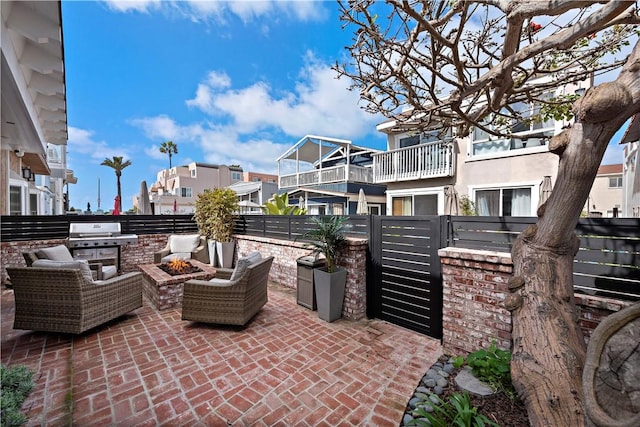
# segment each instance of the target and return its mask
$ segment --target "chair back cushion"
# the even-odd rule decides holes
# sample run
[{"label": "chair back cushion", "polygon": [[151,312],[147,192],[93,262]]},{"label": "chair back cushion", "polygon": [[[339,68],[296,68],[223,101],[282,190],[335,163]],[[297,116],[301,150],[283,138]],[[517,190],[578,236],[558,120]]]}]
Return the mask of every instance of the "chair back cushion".
[{"label": "chair back cushion", "polygon": [[54,269],[78,269],[80,270],[85,281],[89,283],[93,283],[93,278],[92,273],[87,260],[58,261],[46,259],[41,259],[33,262],[32,267],[36,267]]},{"label": "chair back cushion", "polygon": [[191,253],[199,246],[200,242],[200,234],[196,234],[192,235],[169,235],[169,244],[171,253]]},{"label": "chair back cushion", "polygon": [[70,252],[66,246],[62,245],[58,245],[56,246],[40,249],[36,252],[37,258],[55,261],[72,261],[74,260]]},{"label": "chair back cushion", "polygon": [[248,268],[252,264],[250,259],[246,257],[242,257],[237,259],[236,265],[231,275],[229,280],[234,281],[232,280],[237,280],[241,278]]},{"label": "chair back cushion", "polygon": [[249,253],[246,257],[250,262],[251,265],[253,265],[261,261],[262,259],[260,252],[256,251]]}]

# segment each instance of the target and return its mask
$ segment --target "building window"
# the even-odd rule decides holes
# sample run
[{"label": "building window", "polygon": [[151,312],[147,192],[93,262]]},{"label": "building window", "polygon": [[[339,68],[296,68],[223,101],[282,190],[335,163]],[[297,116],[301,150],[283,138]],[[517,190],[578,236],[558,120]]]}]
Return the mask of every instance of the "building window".
[{"label": "building window", "polygon": [[438,215],[438,194],[427,194],[425,195],[419,195],[395,197],[392,198],[392,215],[400,216],[423,215]]},{"label": "building window", "polygon": [[22,188],[18,186],[10,186],[10,210],[9,215],[22,215]]},{"label": "building window", "polygon": [[179,193],[181,197],[192,197],[192,189],[189,187],[182,187],[184,188],[180,188],[180,193]]},{"label": "building window", "polygon": [[38,204],[38,195],[35,193],[30,193],[29,196],[30,203],[29,207],[30,215],[37,215],[38,213],[38,208],[37,210]]},{"label": "building window", "polygon": [[475,195],[475,201],[477,210],[479,216],[531,216],[531,188],[502,188],[500,189],[476,190]]},{"label": "building window", "polygon": [[610,177],[609,180],[609,188],[622,188],[623,184],[623,178],[621,177]]},{"label": "building window", "polygon": [[192,178],[196,178],[197,176],[197,174],[196,169],[191,169],[190,171],[190,175]]},{"label": "building window", "polygon": [[511,108],[522,116],[522,120],[517,121],[512,119],[510,123],[499,125],[495,123],[491,123],[492,117],[488,118],[483,121],[485,128],[497,131],[511,131],[511,137],[501,137],[495,136],[479,127],[475,127],[472,134],[472,141],[471,156],[482,156],[511,151],[543,146],[547,144],[547,139],[554,135],[555,127],[554,120],[540,121],[533,120],[532,117],[537,116],[540,110],[540,105],[536,103],[528,103],[520,102],[512,105]]},{"label": "building window", "polygon": [[231,179],[237,181],[243,180],[242,179],[242,174],[239,172],[231,172]]},{"label": "building window", "polygon": [[332,215],[344,215],[344,204],[340,203],[334,203],[331,205],[332,211]]}]

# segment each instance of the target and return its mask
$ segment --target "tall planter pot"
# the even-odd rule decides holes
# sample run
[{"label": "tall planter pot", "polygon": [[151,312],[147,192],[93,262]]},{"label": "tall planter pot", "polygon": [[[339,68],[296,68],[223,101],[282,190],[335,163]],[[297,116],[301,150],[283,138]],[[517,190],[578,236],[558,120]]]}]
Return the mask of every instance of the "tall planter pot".
[{"label": "tall planter pot", "polygon": [[232,268],[234,255],[235,242],[222,242],[216,241],[216,255],[217,253],[218,266],[224,268]]},{"label": "tall planter pot", "polygon": [[217,261],[216,250],[217,252],[216,245],[216,241],[208,238],[207,242],[209,258],[210,265],[214,267],[216,266]]},{"label": "tall planter pot", "polygon": [[342,317],[342,310],[346,284],[346,269],[339,267],[332,273],[328,272],[326,267],[314,269],[314,276],[316,299],[318,314],[319,318],[328,322],[332,322]]}]

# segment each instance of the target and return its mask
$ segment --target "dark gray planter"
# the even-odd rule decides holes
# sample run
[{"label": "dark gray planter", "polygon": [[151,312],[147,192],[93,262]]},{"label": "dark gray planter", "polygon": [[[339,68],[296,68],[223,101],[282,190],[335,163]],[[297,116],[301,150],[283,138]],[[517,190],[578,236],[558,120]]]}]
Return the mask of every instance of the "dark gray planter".
[{"label": "dark gray planter", "polygon": [[346,282],[346,276],[347,272],[345,268],[337,267],[335,273],[328,273],[326,267],[314,269],[314,276],[316,299],[318,314],[319,318],[328,322],[332,322],[342,317],[342,311]]}]

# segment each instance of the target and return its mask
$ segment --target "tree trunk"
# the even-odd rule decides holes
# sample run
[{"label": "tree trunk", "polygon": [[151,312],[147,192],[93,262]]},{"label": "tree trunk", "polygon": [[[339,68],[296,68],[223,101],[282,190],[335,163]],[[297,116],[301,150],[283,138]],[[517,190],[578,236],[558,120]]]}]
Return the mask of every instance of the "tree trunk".
[{"label": "tree trunk", "polygon": [[585,358],[586,346],[577,319],[577,314],[573,296],[573,259],[578,249],[578,242],[574,231],[610,139],[629,117],[640,111],[640,43],[636,45],[616,82],[603,84],[588,91],[574,106],[576,121],[575,126],[551,140],[550,150],[559,155],[558,176],[551,196],[538,212],[539,220],[520,235],[512,250],[514,273],[509,285],[512,292],[506,297],[505,306],[512,311],[513,338],[512,376],[514,385],[526,406],[532,426],[583,426],[585,422],[581,381]]}]

